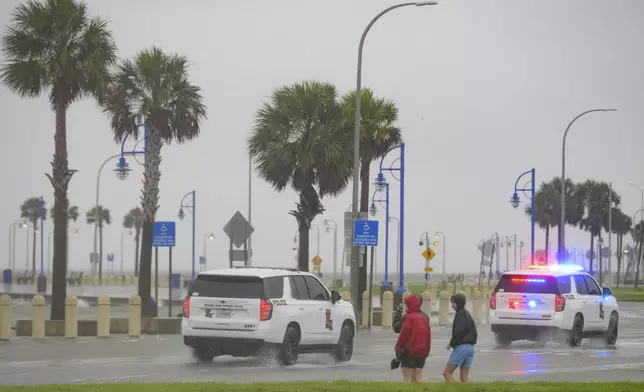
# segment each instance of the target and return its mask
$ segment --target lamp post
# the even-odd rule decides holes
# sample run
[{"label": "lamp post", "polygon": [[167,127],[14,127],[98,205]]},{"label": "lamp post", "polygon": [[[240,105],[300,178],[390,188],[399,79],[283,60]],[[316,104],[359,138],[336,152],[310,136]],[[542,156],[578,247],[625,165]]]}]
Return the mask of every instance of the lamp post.
[{"label": "lamp post", "polygon": [[214,233],[206,233],[208,234],[204,234],[203,245],[203,251],[204,263],[203,267],[205,271],[207,263],[208,258],[207,249],[207,242],[215,239],[215,237]]},{"label": "lamp post", "polygon": [[[536,191],[536,170],[533,168],[525,172],[520,175],[515,182],[513,195],[510,201],[512,207],[516,208],[520,205],[521,201],[518,195],[518,192],[530,192],[531,210],[531,227],[530,250],[530,265],[534,265],[535,243],[535,217],[536,201],[535,197]],[[518,188],[519,180],[530,173],[530,188]]]},{"label": "lamp post", "polygon": [[[147,150],[148,128],[146,124],[141,124],[136,128],[144,127],[144,138],[140,140],[136,143],[131,151],[125,151],[125,143],[128,138],[124,138],[121,145],[121,153],[110,156],[100,166],[97,174],[96,185],[95,210],[98,215],[99,209],[100,181],[100,177],[103,169],[106,164],[114,159],[119,158],[116,169],[113,170],[119,179],[123,181],[128,177],[131,170],[125,158],[128,155],[134,156],[138,155],[145,154]],[[102,259],[102,254],[98,256],[98,224],[99,219],[96,219],[94,223],[93,252],[94,257],[98,257],[99,258],[90,261],[97,263]],[[136,151],[137,145],[143,141],[144,145],[143,150]],[[102,271],[99,270],[99,285],[102,280]]]},{"label": "lamp post", "polygon": [[[379,172],[375,182],[379,186],[384,186],[386,181],[382,171],[389,171],[393,174],[396,171],[400,173],[399,184],[400,182],[400,215],[399,228],[400,236],[399,240],[403,245],[399,250],[400,265],[399,266],[399,280],[396,294],[402,295],[405,291],[404,282],[404,228],[405,186],[405,143],[401,143],[400,145],[392,148],[384,154],[380,161]],[[397,160],[399,161],[399,166],[395,167],[383,168],[383,162],[388,153],[396,149],[400,149],[400,156]]]},{"label": "lamp post", "polygon": [[[523,269],[523,254],[524,242],[522,241],[520,241],[519,246],[519,255],[520,269]],[[515,268],[516,270],[516,265]]]},{"label": "lamp post", "polygon": [[333,243],[333,283],[334,287],[342,287],[342,281],[338,282],[337,271],[337,241],[338,237],[337,228],[337,222],[329,219],[325,219],[323,223],[325,227],[325,232],[333,231],[334,236]]},{"label": "lamp post", "polygon": [[[186,208],[192,215],[192,262],[191,279],[194,280],[195,276],[195,244],[196,222],[196,191],[193,190],[184,195],[181,201],[178,216],[181,221],[185,217],[184,208]],[[186,197],[191,196],[190,204],[186,203]]]},{"label": "lamp post", "polygon": [[[387,13],[395,9],[408,6],[421,6],[436,5],[437,1],[425,1],[423,2],[411,2],[394,5],[385,9],[376,15],[368,24],[365,28],[361,36],[359,43],[356,78],[356,90],[355,119],[353,153],[353,178],[352,205],[353,221],[358,218],[360,173],[359,169],[360,163],[360,143],[361,133],[360,129],[361,115],[361,87],[363,47],[368,33],[377,20]],[[355,251],[351,251],[351,293],[355,309],[360,309],[361,295],[358,289],[358,284],[359,252]]]},{"label": "lamp post", "polygon": [[[419,246],[425,246],[425,249],[428,249],[430,246],[429,238],[429,234],[426,230],[426,232],[422,233],[420,237]],[[429,276],[427,271],[425,274],[426,284],[428,288],[429,282]],[[430,263],[426,261],[424,266],[428,267]],[[423,240],[424,237],[424,242]]]},{"label": "lamp post", "polygon": [[[389,251],[389,226],[390,220],[389,197],[389,183],[385,181],[380,183],[376,183],[376,189],[372,196],[371,211],[372,217],[377,213],[377,209],[375,203],[376,202],[380,203],[385,202],[385,255],[384,278],[381,286],[387,290],[392,287],[392,282],[390,282],[388,277],[389,265],[388,259]],[[385,198],[376,200],[375,197],[376,192],[382,192],[384,189]]]},{"label": "lamp post", "polygon": [[593,109],[581,113],[574,118],[568,125],[564,133],[562,143],[562,159],[561,174],[560,205],[561,207],[559,229],[558,257],[561,261],[565,256],[565,227],[566,219],[565,221],[566,211],[565,213],[566,205],[566,188],[565,163],[566,139],[571,126],[581,117],[590,113],[597,112],[613,112],[617,109]]},{"label": "lamp post", "polygon": [[641,205],[640,207],[643,211],[644,209],[644,189],[638,185],[633,183],[629,183],[629,185],[634,187],[638,189],[640,191],[641,195]]},{"label": "lamp post", "polygon": [[[319,226],[315,224],[311,224],[310,226],[310,230],[311,230],[315,228],[317,233],[316,248],[316,256],[320,257],[320,233]],[[319,267],[318,273],[321,273],[321,267],[318,266],[318,269]]]},{"label": "lamp post", "polygon": [[516,251],[516,238],[517,238],[516,234],[514,234],[510,236],[504,236],[502,241],[501,243],[501,247],[505,247],[506,249],[506,271],[510,271],[509,255],[510,247],[514,245],[514,268],[516,271],[516,260],[517,256]]},{"label": "lamp post", "polygon": [[442,280],[446,280],[446,237],[445,233],[441,232],[442,231],[438,231],[434,234],[437,238],[440,234],[442,237],[442,248],[443,252],[442,259]]},{"label": "lamp post", "polygon": [[[636,290],[639,286],[639,279],[640,267],[642,256],[642,249],[644,246],[644,215],[640,221],[640,232],[639,247],[638,254],[636,262],[635,286]],[[633,217],[632,221],[635,226],[636,216],[640,213],[644,214],[644,208],[639,209],[641,210],[636,211]]]},{"label": "lamp post", "polygon": [[126,234],[131,236],[133,231],[129,230],[123,230],[120,236],[120,275],[123,275],[124,271],[124,240],[123,236]]},{"label": "lamp post", "polygon": [[399,260],[401,244],[400,246],[400,220],[396,217],[392,217],[390,216],[388,220],[389,222],[394,221],[396,221],[397,225],[397,235],[396,256],[396,282],[400,282],[400,264]]}]

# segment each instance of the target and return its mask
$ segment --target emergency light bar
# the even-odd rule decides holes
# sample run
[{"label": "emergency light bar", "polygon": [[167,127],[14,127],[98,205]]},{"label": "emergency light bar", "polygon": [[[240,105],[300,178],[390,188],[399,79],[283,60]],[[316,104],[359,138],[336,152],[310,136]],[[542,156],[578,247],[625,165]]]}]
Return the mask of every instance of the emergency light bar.
[{"label": "emergency light bar", "polygon": [[548,271],[571,272],[581,272],[585,269],[581,266],[572,264],[552,264],[554,265],[547,266],[533,265],[529,266],[529,269],[534,270]]}]

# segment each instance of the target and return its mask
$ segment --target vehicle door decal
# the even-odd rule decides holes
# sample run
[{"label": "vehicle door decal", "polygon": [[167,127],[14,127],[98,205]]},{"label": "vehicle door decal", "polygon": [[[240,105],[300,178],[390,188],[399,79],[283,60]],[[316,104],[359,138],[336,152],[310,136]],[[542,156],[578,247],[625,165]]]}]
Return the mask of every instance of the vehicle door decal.
[{"label": "vehicle door decal", "polygon": [[603,320],[605,316],[604,317],[604,312],[603,301],[600,301],[599,304],[599,318]]},{"label": "vehicle door decal", "polygon": [[326,309],[326,317],[325,328],[329,330],[329,331],[333,331],[333,321],[331,318],[331,311],[330,309]]}]

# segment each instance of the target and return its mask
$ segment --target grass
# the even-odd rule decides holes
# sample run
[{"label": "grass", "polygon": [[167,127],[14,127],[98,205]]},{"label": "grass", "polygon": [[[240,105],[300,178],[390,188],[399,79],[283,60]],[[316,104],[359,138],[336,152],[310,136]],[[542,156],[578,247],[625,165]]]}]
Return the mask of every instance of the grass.
[{"label": "grass", "polygon": [[0,387],[0,392],[88,392],[92,391],[99,392],[369,392],[373,391],[392,392],[420,391],[435,392],[552,392],[559,391],[582,392],[639,392],[644,391],[644,382],[598,383],[549,383],[545,382],[531,383],[480,383],[464,384],[456,383],[452,384],[438,383],[407,384],[387,382],[354,383],[346,382],[323,383],[317,382],[298,382],[296,383],[246,383],[240,384],[218,383],[131,383],[71,385],[48,385],[32,386]]}]

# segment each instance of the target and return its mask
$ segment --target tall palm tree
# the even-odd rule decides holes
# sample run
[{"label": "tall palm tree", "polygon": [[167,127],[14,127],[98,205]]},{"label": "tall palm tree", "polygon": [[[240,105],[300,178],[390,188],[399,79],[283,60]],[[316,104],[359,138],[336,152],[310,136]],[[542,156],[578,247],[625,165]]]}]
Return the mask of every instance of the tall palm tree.
[{"label": "tall palm tree", "polygon": [[309,270],[309,233],[312,221],[325,210],[320,199],[327,195],[336,195],[345,188],[352,173],[352,161],[351,134],[342,118],[342,110],[338,102],[336,88],[329,83],[313,81],[308,81],[278,88],[269,100],[256,113],[255,125],[248,143],[249,154],[254,160],[258,174],[280,192],[290,185],[299,195],[299,202],[296,209],[289,212],[297,219],[299,233],[298,268],[304,271]]},{"label": "tall palm tree", "polygon": [[119,142],[130,137],[139,138],[139,124],[146,124],[148,128],[143,186],[141,203],[144,219],[142,230],[138,293],[142,301],[142,313],[144,317],[156,317],[157,308],[152,301],[151,290],[152,233],[159,200],[161,150],[163,143],[181,143],[189,141],[199,136],[201,123],[206,117],[206,110],[200,88],[189,81],[187,58],[176,54],[167,54],[157,47],[138,53],[133,59],[123,61],[118,67],[104,105],[105,112],[109,115],[115,140]]},{"label": "tall palm tree", "polygon": [[99,232],[99,272],[98,270],[99,280],[103,279],[102,278],[103,246],[103,228],[105,224],[110,225],[111,223],[111,214],[110,210],[99,205],[97,211],[97,207],[94,207],[86,213],[86,223],[90,225],[97,223],[98,228]]},{"label": "tall palm tree", "polygon": [[[594,250],[594,241],[595,237],[601,238],[602,231],[604,224],[608,219],[609,203],[611,188],[609,184],[605,182],[599,182],[592,180],[588,180],[579,185],[580,193],[582,193],[585,207],[585,216],[580,220],[580,225],[584,230],[589,232],[591,237],[590,242],[590,249]],[[619,206],[621,202],[621,197],[614,191],[612,191],[612,200],[615,206]],[[588,270],[591,275],[593,272],[593,253],[590,253],[589,268]]]},{"label": "tall palm tree", "polygon": [[[400,129],[394,126],[398,119],[398,109],[393,101],[377,97],[370,88],[361,89],[361,105],[360,174],[361,187],[360,202],[360,212],[369,212],[370,198],[370,186],[373,181],[370,171],[370,164],[374,161],[383,157],[393,148],[399,146],[403,141]],[[341,102],[345,121],[349,124],[354,124],[355,112],[356,92],[352,91],[342,97]],[[358,271],[358,292],[364,292],[367,288],[367,253],[364,252],[362,265]]]},{"label": "tall palm tree", "polygon": [[[64,217],[68,220],[71,221],[75,222],[78,220],[79,216],[79,210],[78,206],[74,205],[68,208],[67,212]],[[55,206],[50,209],[50,216],[55,222],[55,216],[56,210]]]},{"label": "tall palm tree", "polygon": [[141,230],[143,225],[144,219],[144,215],[142,209],[137,207],[130,210],[124,217],[123,223],[123,227],[127,229],[135,229],[135,261],[134,266],[135,276],[138,277],[138,273],[139,269],[138,260],[139,254],[138,256],[139,249]]},{"label": "tall palm tree", "polygon": [[[619,287],[622,267],[623,251],[623,237],[631,231],[632,225],[632,218],[625,214],[618,207],[613,207],[612,214],[612,230],[617,236],[617,250],[616,254],[617,260],[617,276],[616,287]],[[605,230],[608,232],[608,217],[603,225]]]},{"label": "tall palm tree", "polygon": [[[31,197],[23,202],[23,203],[20,207],[21,216],[24,220],[29,221],[34,229],[37,229],[41,218],[46,219],[46,210],[44,202],[38,197]],[[35,273],[36,269],[36,235],[33,235],[32,250],[33,257],[32,260],[32,273]]]},{"label": "tall palm tree", "polygon": [[640,223],[636,224],[631,233],[633,238],[637,245],[637,249],[635,264],[636,262],[636,268],[634,282],[635,280],[635,288],[639,287],[640,268],[642,260],[642,249],[644,245],[644,219]]},{"label": "tall palm tree", "polygon": [[[51,107],[55,114],[54,156],[52,162],[52,175],[46,174],[54,189],[54,208],[61,212],[56,216],[63,216],[69,205],[67,192],[70,180],[76,171],[69,168],[67,155],[67,111],[71,104],[87,96],[93,96],[101,101],[109,74],[109,70],[116,60],[116,48],[106,21],[88,15],[86,4],[78,0],[31,0],[17,6],[12,15],[11,23],[3,38],[3,50],[6,62],[0,67],[0,78],[7,87],[24,97],[36,97],[47,93]],[[51,320],[64,320],[65,314],[68,219],[54,219],[54,248]]]}]

